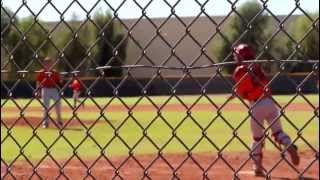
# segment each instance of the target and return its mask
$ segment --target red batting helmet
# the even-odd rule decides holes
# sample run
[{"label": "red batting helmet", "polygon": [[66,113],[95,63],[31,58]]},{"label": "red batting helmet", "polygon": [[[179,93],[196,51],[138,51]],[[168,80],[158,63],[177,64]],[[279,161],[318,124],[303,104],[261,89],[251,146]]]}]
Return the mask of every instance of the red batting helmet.
[{"label": "red batting helmet", "polygon": [[247,44],[241,43],[243,44],[240,44],[234,48],[233,57],[234,55],[234,60],[240,62],[244,60],[251,60],[255,58],[255,53],[253,49]]}]

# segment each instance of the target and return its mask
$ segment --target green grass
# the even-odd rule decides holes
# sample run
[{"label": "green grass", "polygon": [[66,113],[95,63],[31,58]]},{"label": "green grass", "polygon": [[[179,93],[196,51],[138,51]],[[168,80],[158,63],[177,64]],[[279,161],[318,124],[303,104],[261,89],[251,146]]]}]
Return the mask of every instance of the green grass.
[{"label": "green grass", "polygon": [[[186,104],[193,104],[195,103],[200,104],[202,103],[210,105],[211,101],[217,104],[223,104],[229,96],[227,95],[209,95],[208,97],[190,96],[179,96],[179,99],[175,97],[171,98],[166,96],[151,96],[150,98],[152,102],[158,105],[169,104],[180,104],[182,100]],[[102,108],[108,104],[109,106],[116,105],[120,105],[124,107],[124,103],[127,105],[131,105],[135,104],[142,105],[152,105],[149,99],[145,98],[133,97],[120,98],[126,100],[122,101],[116,98],[94,98],[94,100],[88,99],[85,100],[85,104],[88,106],[96,106],[97,104]],[[275,100],[279,103],[286,104],[292,101],[292,103],[306,103],[306,99],[315,105],[320,103],[317,95],[306,95],[304,100],[302,96],[295,97],[291,95],[283,95],[281,96],[274,96]],[[11,100],[6,101],[6,100],[1,99],[1,103],[3,108],[14,107],[19,107],[22,109],[27,106],[28,107],[42,107],[38,100],[22,99],[18,99],[14,102]],[[81,107],[78,112],[78,116],[83,120],[90,120],[98,118],[101,114],[97,111],[93,112],[81,112]],[[8,118],[16,118],[20,117],[20,112],[18,111],[14,113],[3,112],[1,117]],[[72,108],[71,107],[73,103],[72,99],[68,98],[66,100],[62,100],[62,105]],[[26,112],[24,116],[35,117],[42,117],[42,113]],[[63,113],[62,116],[63,119],[69,119],[73,117],[73,113]],[[236,98],[229,102],[230,103],[239,104],[243,102]],[[53,119],[55,116],[55,112],[52,115]]]},{"label": "green grass", "polygon": [[[125,155],[129,152],[128,148],[132,149],[132,152],[136,154],[145,154],[157,152],[157,148],[161,148],[165,152],[173,153],[186,152],[190,149],[194,152],[217,152],[216,148],[220,149],[224,147],[224,151],[247,151],[246,147],[237,139],[232,139],[233,133],[232,129],[238,127],[241,122],[246,118],[248,112],[234,111],[227,111],[222,113],[222,118],[218,116],[211,125],[213,118],[217,116],[216,112],[205,111],[201,112],[192,112],[192,118],[186,116],[186,112],[163,112],[160,119],[155,112],[135,112],[130,116],[125,112],[108,112],[104,115],[109,123],[101,118],[97,121],[103,122],[98,124],[90,129],[90,137],[85,136],[87,133],[83,127],[76,127],[69,129],[63,131],[63,138],[59,134],[59,130],[55,129],[40,129],[34,130],[38,137],[33,136],[32,129],[25,127],[15,127],[9,132],[5,127],[1,126],[1,156],[7,163],[16,158],[24,160],[23,156],[19,156],[21,147],[23,150],[23,154],[29,158],[35,160],[41,159],[47,153],[45,148],[50,147],[49,152],[55,158],[62,159],[70,156],[76,152],[80,157],[85,158],[96,157],[103,153],[109,157],[117,155]],[[306,126],[302,132],[302,136],[311,144],[317,148],[319,144],[318,138],[314,138],[319,132],[319,123],[318,118],[313,117],[313,112],[309,111],[289,111],[285,114],[295,125],[299,129]],[[248,147],[252,141],[248,119],[240,127],[237,132],[238,135]],[[283,117],[282,122],[284,128],[293,139],[297,138],[297,130]],[[79,114],[80,119],[98,119],[99,113],[92,112]],[[283,103],[288,102],[291,96],[276,96],[276,99]],[[182,99],[188,103],[194,102],[197,97],[191,96],[184,96]],[[216,144],[212,145],[207,139],[203,137],[201,128],[206,128],[206,136]],[[151,97],[158,103],[164,102],[168,97]],[[307,98],[314,103],[318,103],[318,96],[313,96],[309,95]],[[215,98],[215,102],[223,102],[225,96],[209,96]],[[296,143],[302,148],[307,148],[307,145],[299,138]],[[138,98],[125,98],[126,103],[131,104],[136,102]],[[143,138],[144,132],[140,126],[147,129],[146,133],[149,138]],[[271,143],[267,142],[266,149],[274,149]],[[18,104],[24,104],[29,100],[18,100]],[[96,98],[99,103],[103,104],[105,100],[101,98]],[[115,132],[111,125],[118,130],[118,136],[114,136]],[[101,152],[100,147],[106,147],[104,152]],[[174,137],[171,128],[176,129]],[[302,98],[293,102],[303,102]],[[232,138],[231,144],[225,146]],[[141,103],[148,104],[144,99]],[[184,142],[185,146],[181,145],[180,141]],[[228,122],[232,128],[228,125],[224,120]],[[202,100],[204,104],[208,101]]]},{"label": "green grass", "polygon": [[[224,103],[229,95],[208,95],[208,97],[192,96],[179,96],[179,98],[173,97],[171,98],[167,96],[150,96],[150,99],[156,104],[163,104],[166,102],[169,104],[173,104],[180,103],[179,99],[184,102],[184,103],[189,104],[195,103],[199,99],[200,99],[198,103],[207,103],[209,102],[208,98],[214,102],[219,104]],[[89,105],[94,105],[98,104],[99,106],[103,106],[110,102],[115,105],[124,104],[118,98],[102,97],[97,98],[93,100],[89,98],[84,102]],[[296,103],[304,103],[307,101],[303,97],[299,96],[296,97],[292,95],[281,95],[279,96],[274,96],[275,100],[280,103],[287,103],[291,100]],[[150,100],[144,97],[128,97],[122,98],[120,99],[125,99],[125,104],[130,105],[137,103],[142,104],[150,104]],[[42,107],[38,100],[34,99],[33,100],[29,99],[18,99],[15,100],[20,107],[23,107],[30,103],[31,107]],[[7,100],[1,99],[2,106],[7,107],[16,107],[17,105],[11,100]],[[306,99],[312,102],[317,103],[319,102],[319,95],[305,95]],[[68,102],[71,106],[73,102],[71,98],[67,98],[62,100],[62,105],[68,106]],[[241,103],[241,101],[236,98],[231,103]],[[80,99],[83,100],[83,98]]]}]

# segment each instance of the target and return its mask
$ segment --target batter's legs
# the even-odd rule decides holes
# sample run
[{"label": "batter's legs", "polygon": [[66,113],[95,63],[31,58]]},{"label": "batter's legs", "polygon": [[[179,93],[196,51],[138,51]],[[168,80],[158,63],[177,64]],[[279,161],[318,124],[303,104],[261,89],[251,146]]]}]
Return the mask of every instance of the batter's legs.
[{"label": "batter's legs", "polygon": [[[253,113],[253,116],[251,120],[251,131],[253,135],[253,142],[251,146],[251,156],[253,160],[253,169],[256,176],[264,176],[265,174],[265,172],[262,163],[263,165],[263,154],[264,138],[264,134],[263,119],[259,113]],[[255,112],[255,110],[252,111]]]},{"label": "batter's legs", "polygon": [[298,165],[300,161],[299,154],[298,156],[298,151],[297,147],[293,144],[291,139],[288,134],[284,132],[281,123],[280,118],[280,114],[279,110],[275,104],[270,100],[271,101],[269,107],[272,111],[271,112],[266,118],[266,119],[268,123],[271,128],[273,136],[275,140],[279,145],[280,147],[283,146],[286,148],[291,158],[291,160],[294,165]]}]

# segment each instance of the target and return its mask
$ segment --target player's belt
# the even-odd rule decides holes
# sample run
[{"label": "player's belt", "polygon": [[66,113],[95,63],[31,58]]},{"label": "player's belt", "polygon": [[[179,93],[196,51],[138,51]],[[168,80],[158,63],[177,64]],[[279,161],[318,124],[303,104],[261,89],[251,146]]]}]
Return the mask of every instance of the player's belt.
[{"label": "player's belt", "polygon": [[46,86],[48,87],[44,86],[43,88],[52,89],[58,89],[54,86]]},{"label": "player's belt", "polygon": [[252,102],[257,102],[259,98],[252,100]]},{"label": "player's belt", "polygon": [[[252,101],[252,102],[256,102],[261,98],[259,97],[253,100]],[[261,100],[267,97],[268,96],[263,96],[261,99]]]}]

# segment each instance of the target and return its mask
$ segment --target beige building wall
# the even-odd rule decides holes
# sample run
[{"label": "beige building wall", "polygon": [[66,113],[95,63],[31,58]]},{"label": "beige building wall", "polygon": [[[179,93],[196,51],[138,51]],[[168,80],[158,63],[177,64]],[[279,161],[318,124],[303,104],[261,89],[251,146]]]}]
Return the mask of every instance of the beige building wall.
[{"label": "beige building wall", "polygon": [[[180,20],[176,18],[172,18],[167,21],[163,18],[152,19],[152,23],[146,19],[141,19],[137,24],[137,19],[127,20],[124,21],[128,28],[132,29],[127,51],[127,57],[126,64],[160,65],[163,65],[177,67],[182,67],[185,65],[194,66],[198,66],[211,64],[216,60],[213,58],[210,41],[215,32],[216,25],[206,17],[201,17],[194,21],[193,21],[195,17],[185,17]],[[129,70],[136,77],[150,77],[156,73],[158,69],[149,69],[141,69]],[[191,72],[193,76],[211,76],[214,71],[215,73],[215,68],[207,68],[209,69],[192,70]],[[162,76],[180,77],[182,74],[182,70],[162,70]],[[222,17],[214,17],[217,23],[221,21]],[[157,29],[159,28],[163,39],[159,36],[157,36]],[[200,53],[203,45],[205,54]],[[174,48],[175,54],[171,53]],[[189,28],[189,34],[186,33]],[[145,56],[143,53],[145,50]]]},{"label": "beige building wall", "polygon": [[[127,27],[131,29],[131,37],[128,44],[126,64],[159,65],[163,64],[168,66],[181,67],[185,64],[188,65],[199,66],[211,64],[218,61],[214,58],[212,51],[212,42],[221,35],[217,34],[215,37],[211,37],[216,33],[216,25],[221,23],[220,30],[225,33],[224,28],[228,21],[223,22],[224,16],[218,16],[210,17],[212,20],[205,16],[201,16],[194,20],[197,17],[183,17],[179,19],[174,17],[167,20],[164,18],[155,18],[151,19],[152,23],[147,19],[141,19],[139,22],[137,19],[123,20]],[[287,19],[286,16],[278,16],[269,18],[274,29],[278,28],[281,21],[285,20],[284,23],[284,27],[288,30],[290,22],[298,16],[291,16]],[[156,74],[157,69],[135,69],[129,71],[136,77],[150,77]],[[215,67],[206,69],[192,70],[192,76],[197,77],[210,77],[215,71]],[[168,77],[181,77],[183,73],[179,70],[163,70],[161,75]],[[157,31],[158,27],[161,31],[161,34],[164,39],[157,35]],[[205,55],[201,53],[201,46],[205,47]],[[283,32],[279,32],[277,36],[286,36]],[[175,57],[171,51],[173,47],[175,50]],[[186,34],[187,29],[189,29],[190,34]],[[143,50],[145,50],[145,55],[143,55]],[[149,41],[155,39],[151,42]]]}]

